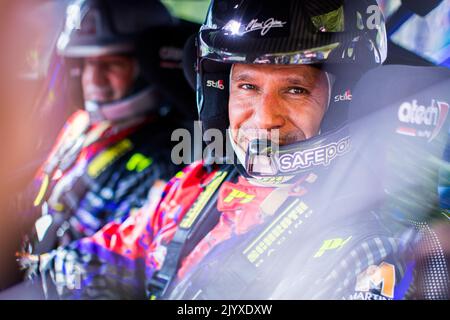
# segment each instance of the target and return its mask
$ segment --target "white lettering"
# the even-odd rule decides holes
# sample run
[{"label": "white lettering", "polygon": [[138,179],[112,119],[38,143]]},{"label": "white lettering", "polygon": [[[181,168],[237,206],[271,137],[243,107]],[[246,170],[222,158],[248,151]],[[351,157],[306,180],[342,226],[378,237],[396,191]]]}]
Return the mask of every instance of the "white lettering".
[{"label": "white lettering", "polygon": [[333,143],[313,149],[310,149],[297,152],[293,154],[285,154],[280,157],[279,162],[280,171],[284,172],[288,172],[293,171],[299,169],[303,169],[307,168],[311,166],[324,165],[328,165],[332,160],[338,156],[342,155],[348,151],[350,147],[350,137],[346,137],[337,143]]},{"label": "white lettering", "polygon": [[412,104],[408,102],[404,102],[399,108],[398,113],[398,117],[401,122],[406,123],[418,125],[422,125],[423,124],[429,126],[433,125],[436,126],[438,122],[439,116],[439,108],[435,104],[434,99],[431,106],[427,107],[417,104],[417,100],[413,100]]}]

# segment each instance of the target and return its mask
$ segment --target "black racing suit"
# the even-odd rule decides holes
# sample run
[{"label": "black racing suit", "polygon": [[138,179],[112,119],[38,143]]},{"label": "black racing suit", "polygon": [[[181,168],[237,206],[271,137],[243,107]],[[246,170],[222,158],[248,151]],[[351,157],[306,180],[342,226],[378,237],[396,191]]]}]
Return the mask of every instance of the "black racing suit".
[{"label": "black racing suit", "polygon": [[[434,238],[426,221],[414,221],[413,205],[400,207],[396,196],[384,194],[382,181],[367,171],[362,163],[354,162],[355,158],[348,155],[347,160],[318,173],[306,175],[298,184],[289,187],[271,188],[254,186],[227,165],[208,172],[202,163],[195,163],[171,180],[162,193],[150,199],[149,204],[122,224],[110,223],[93,237],[85,238],[40,259],[40,272],[47,287],[56,287],[60,296],[68,299],[129,298],[157,297],[164,286],[160,279],[171,278],[167,291],[159,298],[176,299],[397,299],[427,297],[418,288],[436,293],[431,298],[448,298],[448,270],[445,261],[439,257],[433,261],[418,261],[415,256],[417,245],[424,242],[439,251],[439,241]],[[425,268],[431,269],[438,282],[427,282],[419,272]],[[180,241],[186,233],[190,235],[186,242]],[[398,210],[392,211],[393,203]]]},{"label": "black racing suit", "polygon": [[92,235],[107,223],[113,221],[122,221],[126,219],[131,209],[141,207],[146,200],[150,189],[157,181],[166,181],[181,168],[173,164],[170,157],[171,151],[170,134],[177,126],[174,119],[153,114],[141,118],[130,124],[112,125],[106,121],[88,125],[83,129],[83,120],[88,114],[84,111],[78,111],[66,123],[52,152],[38,174],[35,183],[37,196],[34,211],[41,215],[35,224],[28,247],[24,248],[27,253],[45,253],[58,246],[67,244],[77,239]]}]

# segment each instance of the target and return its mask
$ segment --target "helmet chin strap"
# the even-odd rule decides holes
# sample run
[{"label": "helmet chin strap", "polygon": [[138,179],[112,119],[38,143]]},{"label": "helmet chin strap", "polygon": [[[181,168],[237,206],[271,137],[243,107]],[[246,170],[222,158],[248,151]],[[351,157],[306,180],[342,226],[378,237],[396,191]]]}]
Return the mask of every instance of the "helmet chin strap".
[{"label": "helmet chin strap", "polygon": [[[247,178],[250,183],[257,186],[268,187],[277,187],[289,185],[291,181],[294,176],[289,176],[277,177],[277,179],[273,179],[262,177],[257,177],[251,176]],[[245,168],[246,158],[246,153],[234,140],[232,134],[232,130],[227,130],[229,137],[231,145],[237,157],[240,164]]]},{"label": "helmet chin strap", "polygon": [[85,101],[85,108],[89,113],[91,118],[91,122],[95,122],[107,120],[113,122],[120,122],[141,116],[157,108],[157,103],[158,103],[155,92],[155,88],[148,87],[124,99],[110,103],[105,103],[101,104],[94,101]]}]

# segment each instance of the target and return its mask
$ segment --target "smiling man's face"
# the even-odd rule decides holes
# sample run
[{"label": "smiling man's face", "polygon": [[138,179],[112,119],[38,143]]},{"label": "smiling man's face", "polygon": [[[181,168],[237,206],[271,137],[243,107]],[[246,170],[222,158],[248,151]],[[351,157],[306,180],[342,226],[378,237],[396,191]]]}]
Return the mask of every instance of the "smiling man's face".
[{"label": "smiling man's face", "polygon": [[326,111],[329,98],[329,84],[325,73],[313,67],[304,65],[300,66],[280,66],[235,64],[232,69],[231,76],[231,84],[229,104],[229,119],[234,141],[245,151],[250,141],[261,136],[261,132],[270,132],[270,130],[278,130],[279,138],[279,144],[283,145],[308,139],[318,134],[320,129],[320,125]]}]

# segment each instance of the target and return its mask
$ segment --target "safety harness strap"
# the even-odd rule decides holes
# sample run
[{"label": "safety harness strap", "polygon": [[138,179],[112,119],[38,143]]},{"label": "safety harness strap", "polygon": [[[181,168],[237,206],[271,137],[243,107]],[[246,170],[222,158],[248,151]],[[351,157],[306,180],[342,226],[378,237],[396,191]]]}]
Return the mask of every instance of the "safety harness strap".
[{"label": "safety harness strap", "polygon": [[163,264],[160,270],[155,272],[147,284],[147,293],[151,300],[157,299],[163,296],[176,276],[178,269],[183,258],[187,256],[198,243],[214,226],[220,217],[220,212],[214,209],[218,195],[218,190],[225,181],[229,181],[236,176],[237,171],[233,165],[226,165],[223,169],[219,170],[211,181],[200,194],[196,201],[183,218],[172,240],[168,246],[166,256]]}]

